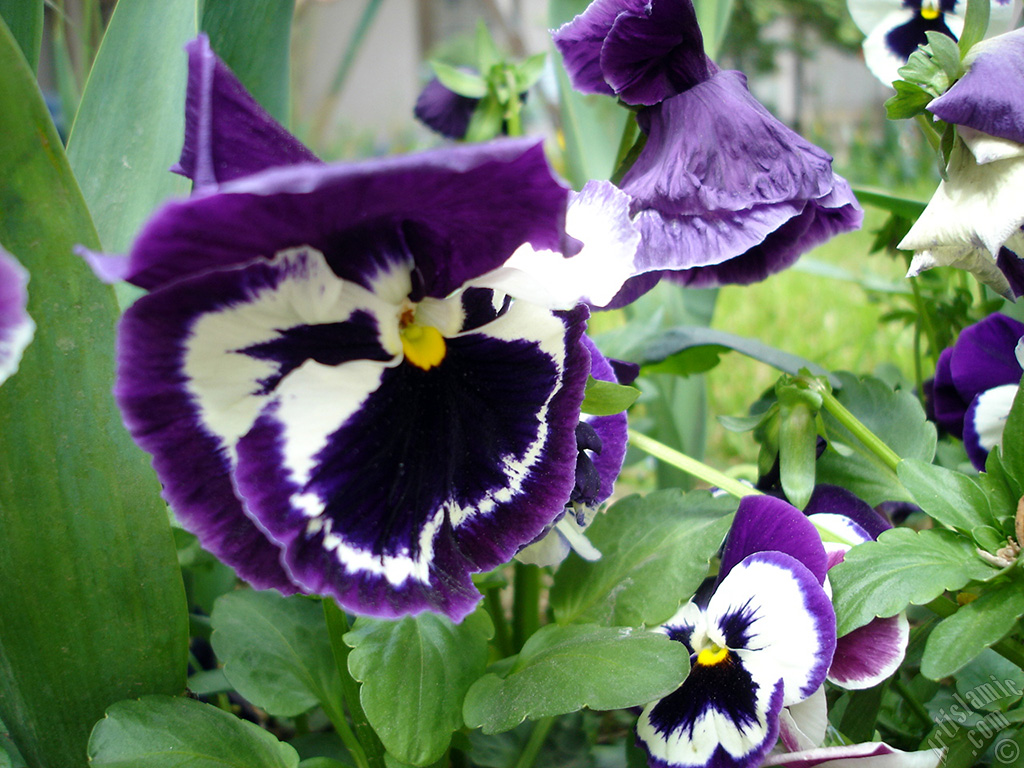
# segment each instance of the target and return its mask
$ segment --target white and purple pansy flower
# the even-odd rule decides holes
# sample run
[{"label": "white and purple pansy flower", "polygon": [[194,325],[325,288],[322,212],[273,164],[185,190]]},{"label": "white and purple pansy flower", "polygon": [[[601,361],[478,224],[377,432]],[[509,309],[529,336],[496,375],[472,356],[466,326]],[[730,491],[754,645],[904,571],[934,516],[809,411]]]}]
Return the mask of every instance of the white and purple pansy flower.
[{"label": "white and purple pansy flower", "polygon": [[753,496],[742,499],[724,548],[718,578],[709,595],[696,596],[660,629],[672,639],[685,644],[691,654],[691,671],[678,690],[645,707],[637,723],[638,744],[647,752],[649,764],[656,768],[700,766],[719,768],[757,767],[778,740],[781,710],[814,695],[824,681],[835,650],[835,614],[823,585],[827,568],[827,556],[814,526],[801,512],[784,501],[766,496]]},{"label": "white and purple pansy flower", "polygon": [[[863,45],[865,62],[873,74],[886,85],[900,79],[898,71],[918,48],[928,42],[926,33],[930,31],[938,32],[958,40],[963,30],[963,14],[967,4],[961,0],[848,0],[848,7],[853,21],[866,36]],[[1001,32],[1009,28],[1013,17],[1014,5],[1012,0],[991,0],[990,29]]]},{"label": "white and purple pansy flower", "polygon": [[133,438],[150,453],[172,510],[206,547],[256,587],[328,595],[354,613],[389,618],[431,609],[460,621],[480,599],[470,576],[508,561],[561,515],[577,483],[579,410],[593,354],[583,337],[587,308],[551,309],[480,284],[479,277],[500,267],[523,243],[561,254],[580,246],[564,232],[568,190],[552,176],[539,143],[511,141],[339,165],[322,164],[262,111],[200,38],[189,44],[188,129],[179,169],[197,182],[193,197],[167,204],[144,227],[127,258],[86,254],[102,276],[123,278],[150,291],[127,310],[120,325],[116,397]]},{"label": "white and purple pansy flower", "polygon": [[801,254],[839,233],[859,228],[863,214],[846,182],[832,172],[830,156],[784,126],[750,95],[741,72],[721,71],[706,56],[691,0],[595,0],[585,11],[553,34],[575,88],[588,92],[611,93],[628,103],[641,106],[636,119],[647,140],[637,159],[620,184],[631,199],[630,209],[642,237],[633,268],[635,274],[608,306],[622,307],[652,288],[662,277],[694,287],[754,283],[793,264]]},{"label": "white and purple pansy flower", "polygon": [[1024,30],[1017,30],[975,45],[965,58],[966,74],[926,107],[939,118],[957,126],[957,135],[946,173],[928,206],[898,247],[916,251],[908,273],[909,277],[936,266],[951,266],[972,272],[979,280],[1008,298],[1024,295],[1024,208],[1018,202],[1024,194],[1024,51]]},{"label": "white and purple pansy flower", "polygon": [[969,458],[976,469],[983,470],[989,451],[1001,442],[1006,421],[1024,371],[1024,324],[1003,314],[995,313],[964,329],[953,346],[942,351],[937,364],[932,393],[932,409],[936,423],[954,436],[962,439]]},{"label": "white and purple pansy flower", "polygon": [[26,311],[28,296],[26,291],[29,275],[23,266],[7,251],[0,247],[0,384],[17,371],[24,350],[32,339],[35,329],[34,323]]}]

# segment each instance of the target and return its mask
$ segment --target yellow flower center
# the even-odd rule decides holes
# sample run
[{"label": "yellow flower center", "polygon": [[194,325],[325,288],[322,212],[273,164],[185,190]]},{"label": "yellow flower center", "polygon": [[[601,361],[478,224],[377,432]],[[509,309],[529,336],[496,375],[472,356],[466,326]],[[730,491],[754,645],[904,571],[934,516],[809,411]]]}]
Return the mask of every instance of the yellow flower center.
[{"label": "yellow flower center", "polygon": [[424,370],[428,370],[440,364],[446,355],[446,341],[438,329],[432,326],[419,324],[414,321],[414,310],[406,309],[400,319],[400,335],[405,359],[412,364]]},{"label": "yellow flower center", "polygon": [[927,20],[936,20],[941,14],[941,9],[939,3],[935,0],[923,0],[921,8],[921,16]]},{"label": "yellow flower center", "polygon": [[700,665],[711,666],[718,664],[726,660],[729,656],[729,652],[727,648],[722,648],[712,644],[712,647],[703,649],[698,653],[696,663]]}]

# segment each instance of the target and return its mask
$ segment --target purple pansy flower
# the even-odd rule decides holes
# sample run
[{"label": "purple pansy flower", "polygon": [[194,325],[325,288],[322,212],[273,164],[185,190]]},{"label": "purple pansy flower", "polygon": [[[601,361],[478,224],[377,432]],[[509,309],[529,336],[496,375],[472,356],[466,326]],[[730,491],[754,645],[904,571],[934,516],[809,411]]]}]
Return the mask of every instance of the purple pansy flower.
[{"label": "purple pansy flower", "polygon": [[26,312],[28,273],[16,259],[0,246],[0,384],[17,371],[24,350],[30,342],[34,334],[35,324]]},{"label": "purple pansy flower", "polygon": [[621,307],[648,291],[663,277],[694,287],[754,283],[791,265],[804,252],[836,234],[858,228],[863,214],[846,182],[832,172],[830,156],[785,127],[751,96],[742,73],[720,70],[706,57],[691,0],[596,0],[581,14],[553,34],[574,85],[582,91],[614,94],[627,103],[644,106],[636,116],[647,141],[634,165],[623,177],[621,187],[631,197],[631,212],[642,237],[634,265],[635,275],[608,306]]},{"label": "purple pansy flower", "polygon": [[637,737],[653,768],[695,766],[740,768],[759,765],[778,738],[781,710],[814,694],[825,680],[835,649],[835,616],[824,586],[828,558],[813,524],[798,510],[782,500],[760,495],[742,499],[722,555],[719,575],[710,596],[692,600],[660,629],[672,639],[685,644],[691,653],[691,671],[678,690],[644,708],[637,725]]},{"label": "purple pansy flower", "polygon": [[983,470],[989,451],[1000,443],[1008,414],[1017,392],[1024,364],[1024,347],[1020,344],[1024,333],[1024,323],[997,312],[964,329],[953,346],[940,353],[935,375],[932,400],[935,419],[939,425],[955,436],[962,439],[969,458],[976,469]]},{"label": "purple pansy flower", "polygon": [[[848,0],[848,6],[854,22],[866,37],[863,46],[865,62],[873,74],[886,85],[900,79],[898,70],[919,47],[928,43],[926,32],[936,31],[958,40],[963,28],[963,14],[967,3],[958,0]],[[1013,5],[1012,0],[991,0],[990,29],[1004,31],[1013,20]]]},{"label": "purple pansy flower", "polygon": [[120,327],[116,396],[130,432],[152,456],[167,499],[185,526],[209,549],[256,587],[328,595],[352,612],[387,618],[433,609],[459,621],[481,598],[469,576],[504,563],[561,515],[577,481],[577,424],[592,355],[583,337],[587,308],[549,309],[482,285],[479,276],[497,270],[521,244],[561,253],[578,246],[564,231],[568,190],[552,176],[539,143],[512,141],[340,165],[321,164],[256,105],[201,37],[187,46],[190,64],[186,140],[179,169],[197,182],[193,197],[167,204],[145,226],[127,257],[88,255],[100,275],[123,278],[150,291],[126,311]]},{"label": "purple pansy flower", "polygon": [[945,93],[927,106],[939,118],[958,127],[946,175],[921,216],[898,246],[915,252],[908,275],[913,276],[934,266],[952,266],[972,272],[979,280],[1010,299],[1024,294],[1024,211],[1018,202],[1024,194],[1024,101],[1020,97],[1024,84],[1024,30],[1017,30],[975,45],[963,60],[968,72]]},{"label": "purple pansy flower", "polygon": [[480,100],[455,93],[444,85],[439,78],[433,77],[419,94],[414,109],[414,116],[431,129],[445,137],[453,139],[461,139],[465,137],[473,114]]}]

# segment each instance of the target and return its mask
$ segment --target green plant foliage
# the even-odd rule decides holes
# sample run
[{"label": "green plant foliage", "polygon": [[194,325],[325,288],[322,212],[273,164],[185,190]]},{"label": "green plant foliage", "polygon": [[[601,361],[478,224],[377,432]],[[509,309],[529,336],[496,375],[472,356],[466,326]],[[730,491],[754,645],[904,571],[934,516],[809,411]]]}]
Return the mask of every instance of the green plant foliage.
[{"label": "green plant foliage", "polygon": [[714,498],[706,491],[682,492],[673,489],[655,492],[643,497],[636,495],[618,501],[605,513],[598,516],[587,530],[588,539],[603,554],[600,560],[589,562],[573,554],[558,568],[551,594],[552,607],[558,623],[593,623],[617,626],[652,626],[665,622],[693,594],[701,582],[729,527],[737,502],[730,497]]},{"label": "green plant foliage", "polygon": [[604,627],[584,624],[567,626],[546,625],[529,639],[505,677],[490,672],[478,680],[470,689],[465,701],[464,715],[467,726],[483,728],[484,733],[497,733],[509,730],[525,720],[572,712],[587,707],[598,711],[645,705],[664,696],[680,685],[689,668],[689,653],[685,646],[657,633],[629,628]]},{"label": "green plant foliage", "polygon": [[899,479],[911,494],[915,503],[933,518],[939,522],[969,534],[975,527],[995,525],[987,495],[975,479],[967,475],[914,459],[903,459],[897,470]]},{"label": "green plant foliage", "polygon": [[640,393],[636,387],[621,385],[613,382],[601,381],[590,377],[586,386],[584,400],[580,409],[585,413],[598,416],[615,414],[626,410],[635,402]]},{"label": "green plant foliage", "polygon": [[17,42],[29,65],[33,72],[37,70],[39,60],[43,30],[44,14],[44,0],[0,0],[0,16]]},{"label": "green plant foliage", "polygon": [[486,612],[476,611],[457,626],[445,617],[427,612],[395,621],[360,618],[344,639],[352,648],[349,658],[349,669],[353,677],[362,683],[359,698],[368,719],[390,755],[407,764],[428,765],[439,759],[448,747],[452,733],[463,726],[462,704],[467,691],[484,672],[488,656],[488,640],[494,632]]},{"label": "green plant foliage", "polygon": [[862,543],[848,551],[843,562],[829,570],[837,619],[837,633],[842,636],[878,617],[893,616],[911,604],[924,605],[948,590],[957,590],[972,581],[984,581],[995,576],[999,571],[984,562],[976,553],[973,542],[951,531],[939,530],[916,531],[906,528],[895,528],[881,534],[877,541]]},{"label": "green plant foliage", "polygon": [[98,768],[258,768],[297,768],[299,761],[296,751],[256,725],[215,707],[191,699],[159,696],[146,696],[139,699],[119,702],[108,710],[105,718],[97,724],[89,741],[88,752],[91,766]]},{"label": "green plant foliage", "polygon": [[[875,377],[859,378],[849,372],[839,372],[838,376],[841,386],[835,394],[838,401],[899,456],[929,462],[934,456],[937,439],[934,425],[928,421],[920,402],[909,392],[895,389]],[[872,505],[891,500],[913,500],[893,472],[830,414],[823,412],[829,448],[817,461],[817,482],[839,485],[850,490]]]},{"label": "green plant foliage", "polygon": [[84,765],[87,733],[108,705],[125,697],[150,692],[178,693],[184,688],[187,635],[184,596],[165,510],[145,456],[130,441],[111,397],[116,307],[111,289],[101,285],[71,250],[77,243],[97,247],[95,231],[32,73],[13,38],[0,23],[0,214],[0,243],[20,259],[31,275],[29,311],[37,323],[35,338],[22,359],[19,371],[0,388],[0,575],[4,596],[0,603],[0,715],[29,764],[76,768]]},{"label": "green plant foliage", "polygon": [[299,715],[321,702],[339,697],[340,682],[320,602],[302,597],[284,597],[274,590],[262,591],[246,590],[227,593],[216,601],[212,617],[213,632],[211,642],[228,680],[240,694],[272,715],[287,716]]}]

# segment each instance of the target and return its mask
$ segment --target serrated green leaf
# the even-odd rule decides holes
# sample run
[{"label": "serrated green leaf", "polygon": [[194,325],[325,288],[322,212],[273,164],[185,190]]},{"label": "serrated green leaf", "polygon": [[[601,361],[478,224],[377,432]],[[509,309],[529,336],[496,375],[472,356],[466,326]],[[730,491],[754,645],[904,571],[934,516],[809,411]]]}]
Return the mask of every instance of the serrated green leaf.
[{"label": "serrated green leaf", "polygon": [[17,42],[32,71],[36,71],[38,67],[43,31],[44,13],[44,0],[0,0],[0,16]]},{"label": "serrated green leaf", "polygon": [[483,98],[487,93],[487,82],[482,75],[457,68],[439,61],[433,60],[428,63],[441,83],[452,92],[470,98]]},{"label": "serrated green leaf", "polygon": [[997,584],[989,588],[977,599],[962,606],[952,615],[942,620],[933,630],[926,643],[921,663],[921,673],[932,679],[937,680],[954,674],[976,657],[985,649],[1002,639],[1016,624],[1018,618],[1024,614],[1024,590],[1018,581]]},{"label": "serrated green leaf", "polygon": [[923,50],[919,48],[911,54],[906,64],[898,69],[898,74],[907,82],[921,86],[924,90],[934,96],[942,95],[948,88],[950,83],[948,77],[940,65]]},{"label": "serrated green leaf", "polygon": [[137,700],[122,701],[110,707],[105,717],[96,724],[88,745],[89,765],[94,768],[243,768],[297,768],[299,761],[296,751],[256,725],[215,707],[191,699],[159,696],[147,696]]},{"label": "serrated green leaf", "polygon": [[973,542],[951,531],[929,529],[918,532],[907,528],[896,528],[882,533],[877,541],[861,543],[848,551],[843,562],[829,570],[837,619],[837,634],[842,636],[878,617],[894,616],[911,604],[921,605],[929,602],[948,590],[957,590],[972,581],[983,581],[994,577],[999,571],[985,563],[976,553]]},{"label": "serrated green leaf", "polygon": [[986,494],[975,479],[961,473],[913,459],[903,459],[897,470],[899,479],[911,494],[915,503],[934,519],[939,522],[967,533],[980,525],[993,525],[994,521]]},{"label": "serrated green leaf", "polygon": [[584,399],[580,409],[586,414],[602,416],[611,415],[625,411],[636,401],[640,394],[640,390],[635,387],[596,379],[589,377],[586,387]]},{"label": "serrated green leaf", "polygon": [[185,686],[187,627],[184,594],[166,513],[146,456],[131,443],[112,398],[116,305],[110,288],[100,284],[71,249],[77,244],[98,248],[95,231],[32,72],[5,24],[0,27],[0,241],[30,271],[29,310],[38,327],[16,373],[0,387],[0,581],[0,715],[30,765],[82,767],[89,730],[110,704],[129,696],[152,692],[179,693]]},{"label": "serrated green leaf", "polygon": [[209,35],[212,48],[234,73],[257,101],[278,121],[288,126],[290,108],[290,56],[291,24],[294,11],[294,0],[248,0],[242,4],[235,0],[204,0],[201,29]]},{"label": "serrated green leaf", "polygon": [[951,82],[962,76],[964,70],[961,61],[960,51],[955,40],[946,34],[937,31],[929,30],[925,32],[933,61],[942,69],[947,78]]},{"label": "serrated green leaf", "polygon": [[670,640],[663,634],[628,628],[601,627],[592,625],[545,625],[527,641],[510,673],[504,679],[492,673],[481,677],[470,689],[465,700],[464,715],[467,726],[481,728],[486,733],[497,733],[509,730],[525,720],[569,713],[587,707],[596,710],[609,710],[644,705],[665,696],[680,685],[689,668],[689,653],[683,644]]},{"label": "serrated green leaf", "polygon": [[320,602],[297,596],[287,598],[272,590],[265,591],[245,590],[226,593],[215,602],[212,618],[213,632],[211,642],[227,678],[240,694],[272,715],[293,716],[303,713],[319,703],[337,698],[340,682]]},{"label": "serrated green leaf", "polygon": [[196,0],[120,0],[116,5],[94,63],[68,141],[68,157],[94,220],[104,251],[125,252],[141,225],[167,197],[186,195],[191,185],[184,177],[168,172],[180,153],[184,130],[184,99],[187,76],[187,59],[182,46],[197,33]]},{"label": "serrated green leaf", "polygon": [[887,118],[891,120],[908,119],[924,112],[926,106],[935,97],[919,85],[900,80],[896,80],[892,85],[897,93],[885,101],[884,105]]},{"label": "serrated green leaf", "polygon": [[352,631],[345,635],[345,642],[353,649],[349,657],[349,670],[355,679],[362,682],[360,701],[370,723],[389,753],[403,762],[414,765],[428,765],[438,760],[448,747],[453,732],[461,728],[463,701],[469,688],[485,671],[488,654],[488,640],[494,632],[489,618],[483,610],[473,613],[458,626],[445,617],[427,612],[395,622],[360,618]]},{"label": "serrated green leaf", "polygon": [[714,498],[706,491],[682,492],[672,489],[652,493],[644,497],[636,495],[618,501],[603,514],[598,516],[587,530],[588,539],[603,554],[600,560],[589,562],[573,555],[558,568],[551,594],[552,607],[558,623],[595,623],[624,626],[653,626],[668,620],[693,593],[706,575],[709,561],[716,553],[728,530],[737,501],[730,498]]},{"label": "serrated green leaf", "polygon": [[[928,421],[919,400],[908,391],[896,390],[875,377],[859,378],[847,372],[835,373],[841,385],[836,394],[837,400],[900,457],[930,462],[934,455],[937,438],[934,425]],[[872,505],[891,500],[912,501],[909,494],[891,470],[830,414],[822,412],[830,448],[817,461],[817,481],[843,486]]]}]

